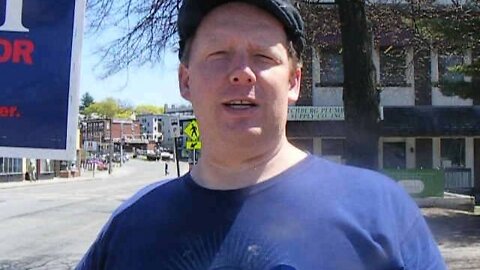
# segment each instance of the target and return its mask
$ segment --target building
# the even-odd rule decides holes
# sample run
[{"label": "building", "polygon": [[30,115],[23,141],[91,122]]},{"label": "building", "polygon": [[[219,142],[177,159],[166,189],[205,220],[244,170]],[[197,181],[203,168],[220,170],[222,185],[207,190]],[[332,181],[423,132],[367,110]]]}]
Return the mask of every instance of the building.
[{"label": "building", "polygon": [[175,111],[171,111],[167,114],[149,114],[139,115],[137,118],[141,126],[142,137],[148,139],[149,142],[157,143],[161,147],[173,150],[175,144],[174,139],[174,135],[172,132],[172,122],[177,125],[184,120],[193,118],[193,113],[191,108],[187,109],[182,109],[182,112]]},{"label": "building", "polygon": [[[29,180],[42,180],[51,179],[59,175],[60,177],[61,161],[58,161],[50,159],[41,159],[19,158],[0,157],[0,182],[7,182]],[[77,157],[80,150],[80,130],[77,129]]]},{"label": "building", "polygon": [[[376,29],[372,54],[377,77],[377,84],[381,86],[380,100],[383,116],[380,126],[380,138],[378,144],[378,168],[410,169],[419,168],[438,168],[453,172],[446,181],[457,187],[480,187],[480,101],[444,94],[437,83],[443,79],[468,81],[472,78],[451,72],[448,68],[460,63],[470,63],[472,59],[480,56],[480,52],[468,49],[461,53],[435,48],[427,52],[418,52],[411,38],[411,32],[408,28],[399,30],[394,36],[384,25]],[[307,21],[307,32],[317,33],[309,47],[304,64],[302,95],[296,107],[290,108],[290,114],[287,126],[287,135],[293,143],[315,154],[324,156],[338,162],[345,162],[345,127],[343,119],[343,72],[341,40],[338,28],[331,29],[337,19],[336,10],[332,5],[315,7],[318,11],[318,22]],[[321,30],[311,31],[316,28]]]},{"label": "building", "polygon": [[146,149],[148,141],[142,138],[140,123],[136,120],[114,119],[90,119],[82,122],[82,145],[85,150],[93,154],[99,153],[101,154],[105,154],[109,152],[110,146],[112,143],[115,152],[120,152],[120,147],[121,143],[126,152],[133,152],[134,149]]}]

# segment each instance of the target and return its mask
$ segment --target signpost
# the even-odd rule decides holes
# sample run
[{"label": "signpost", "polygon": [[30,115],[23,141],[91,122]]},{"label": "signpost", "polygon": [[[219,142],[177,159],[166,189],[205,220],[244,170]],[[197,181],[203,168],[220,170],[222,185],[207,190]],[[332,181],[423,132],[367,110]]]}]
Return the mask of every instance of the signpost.
[{"label": "signpost", "polygon": [[0,5],[0,151],[0,156],[56,159],[63,160],[75,159],[78,107],[79,65],[85,8],[85,0],[1,0]]},{"label": "signpost", "polygon": [[177,147],[177,141],[180,136],[180,125],[179,118],[174,117],[176,118],[170,118],[170,131],[172,135],[174,138],[174,154],[177,170],[177,176],[180,177],[180,170],[178,154]]}]

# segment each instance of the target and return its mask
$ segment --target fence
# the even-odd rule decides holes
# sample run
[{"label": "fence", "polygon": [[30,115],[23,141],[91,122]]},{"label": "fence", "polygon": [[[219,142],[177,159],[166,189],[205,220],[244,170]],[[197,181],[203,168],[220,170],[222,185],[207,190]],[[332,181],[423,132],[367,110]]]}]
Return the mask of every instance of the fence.
[{"label": "fence", "polygon": [[469,193],[473,190],[474,186],[474,180],[472,176],[472,170],[469,168],[444,168],[445,182],[445,190],[449,191],[460,192],[464,193],[465,192]]}]

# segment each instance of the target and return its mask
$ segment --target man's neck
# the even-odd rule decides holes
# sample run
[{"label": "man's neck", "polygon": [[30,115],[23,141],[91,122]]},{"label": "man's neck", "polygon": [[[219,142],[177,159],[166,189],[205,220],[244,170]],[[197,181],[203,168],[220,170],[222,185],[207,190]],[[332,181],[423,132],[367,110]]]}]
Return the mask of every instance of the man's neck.
[{"label": "man's neck", "polygon": [[194,181],[198,184],[209,189],[226,190],[237,189],[253,185],[267,180],[296,164],[305,158],[307,154],[292,145],[285,139],[275,149],[255,155],[242,155],[239,153],[229,153],[229,158],[220,159],[213,153],[203,153],[199,163],[192,169],[191,174]]}]

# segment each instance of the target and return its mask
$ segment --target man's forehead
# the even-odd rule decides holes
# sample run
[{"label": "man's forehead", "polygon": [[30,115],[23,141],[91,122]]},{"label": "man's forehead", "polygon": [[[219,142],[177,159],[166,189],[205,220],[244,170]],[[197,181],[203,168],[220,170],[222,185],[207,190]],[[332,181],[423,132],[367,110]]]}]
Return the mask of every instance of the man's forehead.
[{"label": "man's forehead", "polygon": [[213,39],[226,35],[235,35],[235,33],[231,33],[231,29],[248,32],[253,35],[262,35],[262,32],[271,32],[276,29],[283,33],[286,37],[286,33],[282,23],[270,14],[252,5],[239,2],[232,2],[220,6],[212,10],[201,22],[197,30],[203,34],[209,33]]}]

